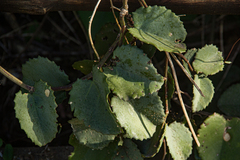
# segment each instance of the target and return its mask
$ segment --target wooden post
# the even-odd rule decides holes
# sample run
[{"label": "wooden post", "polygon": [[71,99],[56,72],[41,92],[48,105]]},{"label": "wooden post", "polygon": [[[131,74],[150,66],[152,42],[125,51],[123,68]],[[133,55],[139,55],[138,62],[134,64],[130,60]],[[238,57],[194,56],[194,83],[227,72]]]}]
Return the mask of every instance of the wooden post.
[{"label": "wooden post", "polygon": [[[87,10],[92,11],[98,0],[0,0],[0,11],[4,12],[21,13],[37,14],[39,15],[44,14],[49,11],[68,11]],[[146,0],[148,5],[158,5],[165,6],[169,9],[178,14],[223,14],[234,15],[232,14],[239,15],[240,13],[240,0]],[[99,11],[110,11],[110,4],[109,0],[102,0],[102,1],[99,7]],[[137,0],[129,0],[129,11],[133,11],[141,6],[140,5]],[[122,0],[113,0],[114,5],[117,7],[122,7]]]}]

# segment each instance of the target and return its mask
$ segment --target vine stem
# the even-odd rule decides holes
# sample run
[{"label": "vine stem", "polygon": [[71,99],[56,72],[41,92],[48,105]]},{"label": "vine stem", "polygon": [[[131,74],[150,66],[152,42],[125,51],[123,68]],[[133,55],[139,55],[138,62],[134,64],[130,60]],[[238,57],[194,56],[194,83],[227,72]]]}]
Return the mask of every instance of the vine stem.
[{"label": "vine stem", "polygon": [[180,88],[178,82],[177,76],[175,71],[173,63],[170,56],[168,52],[165,52],[169,62],[171,69],[172,70],[174,79],[177,92],[181,106],[186,119],[191,132],[198,147],[200,147],[200,143],[196,135],[191,123],[186,110],[182,97],[180,92]]},{"label": "vine stem", "polygon": [[34,91],[34,87],[32,86],[30,86],[24,83],[20,80],[7,71],[2,67],[0,65],[0,73],[1,73],[5,76],[10,80],[21,87],[29,91],[29,92],[33,92]]},{"label": "vine stem", "polygon": [[92,38],[91,32],[92,22],[98,7],[101,1],[102,0],[98,0],[98,1],[95,7],[89,22],[88,33],[90,42],[95,54],[96,54],[98,61],[100,61],[100,58],[98,53],[94,45]]},{"label": "vine stem", "polygon": [[201,90],[192,78],[188,73],[185,68],[184,68],[180,62],[173,53],[170,52],[170,53],[174,59],[177,63],[188,78],[191,82],[196,88],[200,94],[204,97],[205,97]]}]

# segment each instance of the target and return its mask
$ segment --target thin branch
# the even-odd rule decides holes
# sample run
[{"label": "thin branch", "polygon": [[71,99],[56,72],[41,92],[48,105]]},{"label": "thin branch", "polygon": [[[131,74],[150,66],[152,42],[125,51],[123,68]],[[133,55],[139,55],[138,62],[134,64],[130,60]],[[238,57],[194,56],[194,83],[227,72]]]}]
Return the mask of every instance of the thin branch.
[{"label": "thin branch", "polygon": [[190,70],[193,72],[193,69],[191,65],[184,55],[177,53],[176,54],[184,60],[188,65]]},{"label": "thin branch", "polygon": [[203,97],[205,97],[201,90],[197,85],[190,75],[188,73],[185,68],[184,68],[180,62],[173,53],[170,52],[170,53],[174,59],[181,68],[185,74],[192,83]]},{"label": "thin branch", "polygon": [[100,58],[98,53],[94,45],[92,38],[91,32],[92,22],[98,7],[101,1],[102,0],[98,0],[98,1],[95,7],[89,22],[88,32],[89,36],[89,39],[94,52],[95,53],[98,60],[100,61]]},{"label": "thin branch", "polygon": [[181,106],[186,119],[191,132],[192,132],[192,134],[198,147],[200,146],[200,143],[196,135],[191,123],[186,110],[182,97],[180,92],[180,88],[178,82],[177,76],[175,71],[173,63],[170,56],[168,52],[165,52],[169,62],[170,66],[172,70],[172,72],[174,79],[177,92]]},{"label": "thin branch", "polygon": [[34,87],[32,86],[30,86],[24,83],[20,80],[7,71],[2,67],[0,65],[0,73],[1,73],[5,76],[10,80],[21,87],[29,91],[29,92],[33,92],[34,91]]}]

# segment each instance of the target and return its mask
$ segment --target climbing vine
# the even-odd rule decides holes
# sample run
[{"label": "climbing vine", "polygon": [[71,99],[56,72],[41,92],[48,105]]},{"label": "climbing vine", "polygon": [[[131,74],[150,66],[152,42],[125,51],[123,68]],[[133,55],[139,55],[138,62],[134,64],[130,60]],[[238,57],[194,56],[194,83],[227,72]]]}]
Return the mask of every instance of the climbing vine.
[{"label": "climbing vine", "polygon": [[[192,128],[193,119],[189,118],[185,104],[183,100],[172,58],[173,58],[193,84],[192,112],[197,112],[206,108],[212,100],[214,93],[214,87],[209,77],[223,70],[224,64],[222,54],[215,45],[206,45],[201,48],[188,49],[184,43],[187,33],[179,17],[170,10],[162,6],[148,6],[144,3],[143,7],[138,9],[130,15],[125,4],[120,13],[120,31],[116,39],[106,53],[97,52],[99,44],[94,49],[98,61],[89,60],[77,61],[72,66],[87,75],[73,83],[69,81],[68,77],[54,62],[42,57],[31,59],[22,67],[23,81],[18,80],[1,67],[1,72],[23,88],[17,93],[14,101],[15,105],[16,116],[19,120],[21,127],[36,145],[43,146],[52,141],[55,137],[58,131],[56,106],[69,96],[68,101],[75,118],[69,121],[73,130],[68,142],[74,147],[74,151],[68,159],[96,159],[100,160],[113,159],[134,159],[138,160],[155,156],[167,144],[169,153],[176,160],[186,159],[192,154],[194,146],[196,146],[200,157],[204,159],[228,159],[230,152],[232,159],[238,159],[239,143],[240,119],[235,117],[229,121],[219,114],[215,113],[207,118],[199,128]],[[176,89],[178,100],[182,108],[187,123],[178,122],[168,118],[171,99]],[[158,54],[166,54],[165,75],[160,75],[151,61],[153,49],[159,50]],[[225,113],[232,115],[234,108],[229,109],[225,99],[230,99],[227,92],[234,92],[239,93],[239,84],[224,93],[219,103],[220,109]],[[238,112],[233,116],[239,116],[239,108]],[[91,40],[91,27],[89,34]],[[135,44],[139,41],[141,45]]]}]

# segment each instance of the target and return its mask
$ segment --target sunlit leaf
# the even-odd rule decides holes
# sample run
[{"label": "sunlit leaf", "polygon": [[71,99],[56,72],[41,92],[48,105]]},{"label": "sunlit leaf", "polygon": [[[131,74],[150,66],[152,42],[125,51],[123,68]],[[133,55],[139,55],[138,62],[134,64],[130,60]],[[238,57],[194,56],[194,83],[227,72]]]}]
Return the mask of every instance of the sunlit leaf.
[{"label": "sunlit leaf", "polygon": [[200,155],[203,160],[213,160],[230,159],[234,160],[235,159],[239,159],[240,155],[240,140],[239,142],[240,136],[240,119],[238,118],[234,118],[229,121],[227,121],[220,115],[215,113],[215,114],[207,118],[201,126],[202,127],[198,130],[199,136],[199,140],[201,144],[201,145],[198,149]]},{"label": "sunlit leaf", "polygon": [[225,91],[223,93],[219,99],[218,101],[218,105],[219,109],[227,115],[230,116],[236,116],[240,117],[240,97],[239,99],[240,91],[240,84],[238,83],[239,84],[235,84],[230,87]]},{"label": "sunlit leaf", "polygon": [[87,80],[82,80],[78,79],[72,86],[73,87],[69,94],[70,94],[69,104],[71,105],[72,110],[74,110],[74,114],[79,120],[83,120],[85,126],[87,126],[96,131],[105,134],[115,135],[120,134],[121,130],[113,114],[110,109],[107,98],[109,91],[106,81],[106,78],[103,73],[101,73],[95,66],[93,69],[93,81]]},{"label": "sunlit leaf", "polygon": [[[57,120],[58,114],[57,116],[56,109],[57,105],[55,102],[55,98],[51,89],[45,82],[41,81],[35,83],[34,87],[35,91],[32,93],[26,93],[22,94],[20,90],[16,95],[14,102],[15,102],[15,108],[16,116],[19,120],[21,127],[26,133],[27,135],[36,145],[41,146],[45,145],[51,141],[55,136],[57,132]],[[50,93],[46,95],[45,92],[46,90],[50,91]]]},{"label": "sunlit leaf", "polygon": [[191,132],[182,124],[175,122],[174,122],[169,125],[170,126],[166,125],[166,130],[165,137],[166,135],[167,144],[169,148],[169,150],[172,156],[175,160],[185,160],[188,158],[192,151],[192,141]]},{"label": "sunlit leaf", "polygon": [[206,75],[212,75],[217,73],[218,72],[223,70],[224,64],[222,54],[218,49],[216,46],[210,45],[205,45],[203,48],[199,49],[197,53],[196,54],[194,62],[193,60],[193,64],[194,70],[198,73],[203,73]]},{"label": "sunlit leaf", "polygon": [[73,129],[73,132],[76,137],[81,144],[85,145],[90,148],[97,149],[102,149],[108,145],[111,141],[113,141],[116,136],[117,135],[105,135],[101,133],[91,129],[91,128],[85,126],[83,122],[84,121],[80,121],[76,118],[69,121]]},{"label": "sunlit leaf", "polygon": [[195,75],[194,78],[194,80],[203,93],[205,97],[202,96],[196,88],[197,87],[193,86],[193,92],[194,96],[192,102],[192,108],[193,112],[201,111],[202,110],[206,108],[211,101],[213,97],[214,92],[214,88],[210,79],[209,78],[201,77],[197,76],[199,75]]},{"label": "sunlit leaf", "polygon": [[175,15],[176,14],[170,11],[172,10],[168,10],[164,7],[160,6],[150,6],[146,8],[140,8],[136,10],[133,14],[134,28],[130,28],[128,29],[131,34],[137,38],[145,43],[154,45],[157,49],[161,51],[176,52],[181,52],[179,53],[185,52],[186,48],[185,44],[181,42],[183,42],[184,41],[187,34],[181,21],[179,17]]},{"label": "sunlit leaf", "polygon": [[104,73],[107,77],[107,81],[109,88],[121,98],[125,100],[139,98],[146,95],[151,94],[158,91],[161,87],[163,83],[163,77],[159,74],[157,72],[156,68],[150,63],[150,59],[145,55],[141,49],[128,45],[117,48],[114,52],[113,58],[118,58],[119,62],[116,62],[116,67],[111,68],[113,69],[104,68]]},{"label": "sunlit leaf", "polygon": [[118,120],[121,126],[125,129],[127,133],[127,137],[132,138],[139,140],[141,140],[151,138],[154,133],[156,129],[156,125],[153,124],[144,114],[145,113],[138,112],[130,103],[120,99],[117,97],[113,97],[111,101],[111,105],[113,109],[114,114],[115,113]]}]

